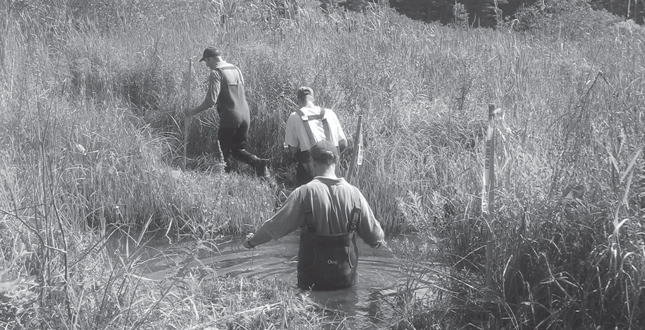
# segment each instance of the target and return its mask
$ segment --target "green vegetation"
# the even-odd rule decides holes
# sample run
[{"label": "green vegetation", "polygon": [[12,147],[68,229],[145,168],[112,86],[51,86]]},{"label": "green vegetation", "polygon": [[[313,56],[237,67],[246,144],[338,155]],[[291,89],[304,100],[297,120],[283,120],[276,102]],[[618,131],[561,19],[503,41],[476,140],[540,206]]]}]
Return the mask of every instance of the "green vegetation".
[{"label": "green vegetation", "polygon": [[[412,21],[384,7],[374,7],[361,14],[330,8],[323,14],[317,1],[121,1],[5,0],[0,35],[0,155],[0,326],[11,329],[149,329],[158,327],[187,329],[348,328],[343,315],[330,313],[288,290],[288,284],[222,279],[202,283],[198,276],[174,276],[158,283],[143,279],[137,266],[145,261],[141,246],[149,233],[171,240],[191,239],[210,250],[218,239],[239,238],[271,215],[282,197],[276,189],[250,175],[243,165],[239,174],[223,176],[209,163],[215,158],[210,132],[217,128],[217,114],[211,110],[191,122],[191,158],[206,160],[182,172],[183,108],[187,106],[187,84],[193,85],[191,105],[201,101],[207,70],[195,60],[207,44],[224,48],[226,59],[243,69],[253,118],[249,149],[259,156],[270,157],[277,180],[289,186],[294,164],[281,153],[284,125],[298,86],[307,85],[315,89],[318,103],[335,109],[347,132],[353,132],[358,114],[365,116],[365,162],[356,180],[389,235],[405,232],[439,243],[397,251],[410,275],[408,288],[401,288],[392,302],[400,315],[391,322],[392,329],[514,329],[641,328],[645,326],[645,200],[644,121],[642,107],[645,102],[645,33],[637,27],[615,25],[616,17],[560,0],[563,10],[543,14],[528,8],[519,33],[504,25],[495,30],[448,27]],[[481,215],[483,144],[489,102],[505,111],[497,125],[494,239],[491,289],[483,283],[487,225]],[[437,289],[443,301],[416,299],[408,289],[418,286]],[[445,264],[438,283],[426,283],[437,259]],[[115,247],[111,236],[130,236],[137,244]],[[562,196],[568,186],[581,186],[585,192]],[[187,75],[190,57],[196,66],[193,75]]]},{"label": "green vegetation", "polygon": [[[516,19],[522,20],[522,13],[528,10],[538,12],[540,17],[551,16],[558,19],[558,14],[552,15],[564,6],[573,9],[568,13],[577,14],[583,7],[592,8],[599,11],[605,11],[620,17],[632,20],[637,24],[644,25],[645,6],[641,1],[633,0],[393,0],[389,3],[400,12],[411,18],[431,22],[439,21],[444,24],[463,22],[475,27],[498,27],[503,25],[507,22]],[[352,4],[348,8],[360,8],[360,3],[364,6],[369,2],[366,0],[347,0],[340,3]],[[336,0],[325,0],[333,2]]]}]

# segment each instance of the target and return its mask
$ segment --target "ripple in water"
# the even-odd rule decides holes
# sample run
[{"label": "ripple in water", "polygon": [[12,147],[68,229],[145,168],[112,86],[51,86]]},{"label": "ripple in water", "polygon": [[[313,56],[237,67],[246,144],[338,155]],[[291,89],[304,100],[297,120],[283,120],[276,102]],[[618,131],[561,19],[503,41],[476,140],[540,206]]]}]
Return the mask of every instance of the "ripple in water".
[{"label": "ripple in water", "polygon": [[[393,314],[389,304],[384,301],[396,293],[396,286],[405,284],[406,278],[399,261],[388,248],[372,249],[357,236],[357,243],[359,248],[358,283],[355,287],[341,290],[329,291],[312,291],[306,293],[312,300],[328,310],[335,310],[344,312],[346,316],[355,318],[363,324],[367,321],[372,324],[378,324]],[[220,276],[233,277],[246,277],[281,281],[290,284],[296,291],[297,275],[297,260],[299,232],[297,231],[279,240],[267,243],[250,250],[244,249],[239,241],[218,245],[216,251],[198,257],[183,265],[182,269],[199,271],[203,280]],[[175,266],[185,262],[187,248],[169,248],[146,264],[147,268],[143,275],[151,279],[160,280],[172,275],[176,270]]]}]

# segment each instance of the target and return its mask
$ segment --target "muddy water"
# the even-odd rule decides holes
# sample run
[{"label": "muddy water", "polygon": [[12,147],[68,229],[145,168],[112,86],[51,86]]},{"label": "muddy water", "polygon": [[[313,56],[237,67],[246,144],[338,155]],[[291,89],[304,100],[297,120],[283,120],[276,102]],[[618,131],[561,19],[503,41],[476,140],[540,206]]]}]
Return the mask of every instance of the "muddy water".
[{"label": "muddy water", "polygon": [[[191,252],[193,256],[187,258],[187,254],[197,248],[185,244],[167,247],[155,256],[151,255],[143,274],[150,279],[157,280],[197,272],[202,280],[222,276],[231,278],[246,277],[282,281],[292,286],[297,293],[297,259],[299,232],[297,231],[277,241],[273,241],[250,250],[243,248],[240,241],[223,243],[201,250],[207,252],[197,253]],[[399,288],[403,286],[407,279],[399,260],[391,251],[396,250],[396,242],[390,242],[388,248],[372,249],[357,237],[357,243],[359,247],[358,282],[356,287],[341,290],[320,292],[314,291],[305,293],[316,303],[329,310],[339,310],[363,324],[379,325],[392,316],[393,297]]]}]

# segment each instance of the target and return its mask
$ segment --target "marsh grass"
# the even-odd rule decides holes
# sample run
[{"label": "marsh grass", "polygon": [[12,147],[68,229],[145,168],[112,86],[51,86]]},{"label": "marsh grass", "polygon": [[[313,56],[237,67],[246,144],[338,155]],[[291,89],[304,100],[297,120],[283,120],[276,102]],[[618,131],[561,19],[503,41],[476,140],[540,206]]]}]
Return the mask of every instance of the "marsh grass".
[{"label": "marsh grass", "polygon": [[[284,284],[220,279],[206,283],[195,277],[170,278],[159,283],[143,280],[137,267],[143,261],[136,245],[119,254],[105,245],[111,233],[128,233],[143,245],[138,232],[150,231],[174,241],[185,236],[199,239],[246,234],[271,215],[281,193],[253,178],[242,164],[239,174],[222,176],[196,159],[213,159],[213,136],[219,121],[213,110],[199,115],[191,124],[189,143],[196,170],[180,171],[184,107],[201,103],[208,71],[195,60],[207,44],[224,48],[226,59],[243,70],[252,114],[249,151],[271,159],[277,177],[288,186],[294,164],[282,151],[284,123],[292,110],[296,87],[308,85],[316,91],[317,103],[335,109],[347,133],[353,132],[357,115],[365,116],[365,162],[356,181],[388,233],[411,232],[436,243],[418,258],[419,247],[408,246],[410,288],[402,288],[391,302],[402,316],[390,325],[398,329],[447,327],[553,329],[585,327],[643,327],[643,208],[643,50],[645,36],[638,30],[627,33],[613,27],[612,18],[586,18],[589,29],[543,21],[525,32],[455,29],[407,20],[386,8],[376,7],[361,14],[319,10],[317,1],[289,1],[286,8],[277,2],[115,2],[92,0],[108,10],[103,16],[78,2],[46,1],[35,7],[11,7],[2,29],[1,144],[0,235],[3,271],[0,278],[0,310],[5,328],[151,328],[157,326],[251,328],[287,327],[316,328],[323,326],[322,310],[288,292]],[[486,224],[481,218],[480,201],[483,136],[489,102],[505,111],[497,129],[494,288],[483,287]],[[411,295],[411,287],[430,286],[447,306]],[[584,186],[584,195],[569,199],[563,192],[567,186]],[[440,276],[432,277],[436,259],[444,264]],[[187,58],[194,59],[194,74],[187,75]],[[194,88],[187,103],[185,87],[189,80]]]}]

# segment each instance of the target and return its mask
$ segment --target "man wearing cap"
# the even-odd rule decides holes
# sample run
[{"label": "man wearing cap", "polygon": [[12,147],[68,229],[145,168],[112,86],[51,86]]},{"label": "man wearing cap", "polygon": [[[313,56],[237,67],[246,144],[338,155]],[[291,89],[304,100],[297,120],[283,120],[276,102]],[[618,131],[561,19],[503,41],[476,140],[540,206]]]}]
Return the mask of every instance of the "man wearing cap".
[{"label": "man wearing cap", "polygon": [[323,140],[318,142],[311,147],[310,153],[313,160],[315,177],[312,181],[297,188],[290,194],[286,202],[276,214],[262,224],[255,234],[250,234],[243,244],[245,248],[250,249],[274,239],[278,239],[300,228],[301,232],[298,257],[298,288],[305,290],[335,290],[355,285],[358,256],[354,234],[358,234],[366,244],[374,248],[380,247],[384,242],[384,234],[369,205],[360,191],[342,178],[336,176],[335,168],[338,160],[338,148],[330,141]]},{"label": "man wearing cap", "polygon": [[269,176],[266,166],[268,165],[268,159],[261,159],[247,151],[245,147],[250,121],[250,112],[245,96],[244,81],[241,71],[235,66],[223,60],[221,51],[210,47],[205,49],[201,59],[211,70],[209,77],[207,93],[204,100],[199,106],[185,110],[185,116],[191,116],[217,105],[217,109],[220,118],[218,134],[218,138],[226,166],[226,171],[230,172],[230,156],[254,167],[257,175],[261,177]]},{"label": "man wearing cap", "polygon": [[291,153],[297,161],[296,180],[299,186],[312,180],[314,176],[313,169],[313,162],[309,152],[312,145],[319,141],[326,140],[330,141],[338,148],[340,153],[346,148],[347,143],[345,134],[334,111],[314,105],[314,94],[312,89],[308,87],[302,87],[297,90],[297,97],[299,109],[295,112],[291,113],[287,121],[285,135],[285,146],[288,146]]}]

